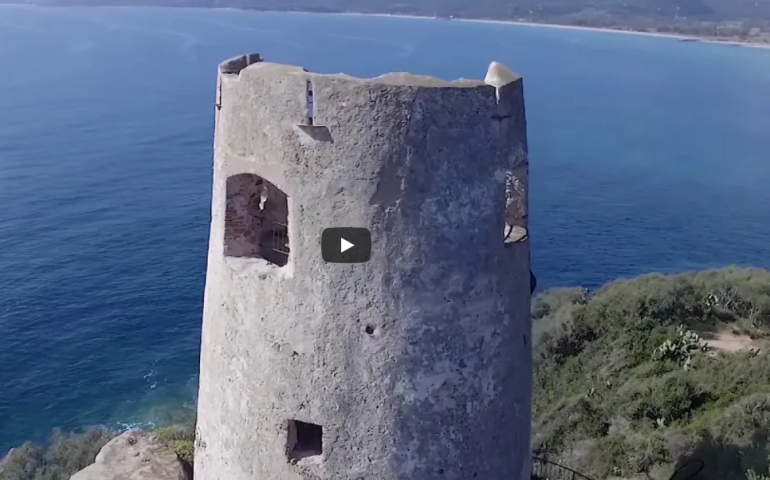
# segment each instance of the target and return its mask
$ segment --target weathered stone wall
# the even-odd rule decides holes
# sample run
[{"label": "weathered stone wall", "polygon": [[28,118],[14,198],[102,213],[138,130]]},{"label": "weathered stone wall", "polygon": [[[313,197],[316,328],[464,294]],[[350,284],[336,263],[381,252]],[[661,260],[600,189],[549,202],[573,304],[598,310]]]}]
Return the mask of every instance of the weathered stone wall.
[{"label": "weathered stone wall", "polygon": [[[521,78],[493,63],[485,83],[466,79],[452,82],[400,73],[369,79],[309,73],[298,67],[261,62],[257,55],[227,61],[219,70],[211,234],[205,298],[195,468],[196,480],[507,480],[520,477],[529,467],[531,364],[529,304],[529,244],[526,232],[527,147]],[[288,196],[288,262],[284,265],[254,256],[229,256],[225,250],[228,178],[245,173],[260,176]],[[373,257],[365,264],[325,264],[321,258],[320,239],[324,227],[366,227],[372,231]],[[515,241],[507,239],[512,222],[523,232]]]}]

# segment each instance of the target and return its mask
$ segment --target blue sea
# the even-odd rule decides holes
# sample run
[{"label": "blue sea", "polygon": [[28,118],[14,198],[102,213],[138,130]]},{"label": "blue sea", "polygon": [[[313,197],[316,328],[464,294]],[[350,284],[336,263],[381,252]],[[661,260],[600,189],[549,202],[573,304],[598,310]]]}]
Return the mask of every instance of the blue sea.
[{"label": "blue sea", "polygon": [[770,51],[619,34],[440,20],[162,8],[41,8],[0,6],[0,452],[27,439],[44,439],[53,427],[164,425],[189,416],[194,408],[209,215],[216,66],[224,58],[257,51],[269,60],[302,65],[310,70],[366,76],[405,70],[446,78],[482,78],[490,61],[500,60],[524,76],[530,137],[533,264],[541,287],[576,285],[596,286],[613,279],[654,271],[672,272],[730,265],[770,266]]}]

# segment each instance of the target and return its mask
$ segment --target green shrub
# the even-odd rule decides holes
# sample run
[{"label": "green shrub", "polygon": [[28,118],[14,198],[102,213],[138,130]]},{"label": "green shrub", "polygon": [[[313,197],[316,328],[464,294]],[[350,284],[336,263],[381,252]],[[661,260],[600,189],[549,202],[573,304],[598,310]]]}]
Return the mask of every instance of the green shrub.
[{"label": "green shrub", "polygon": [[673,338],[666,339],[655,351],[655,359],[665,361],[671,361],[683,367],[687,370],[691,367],[692,355],[697,352],[702,351],[707,351],[707,344],[702,340],[698,334],[680,325],[677,329]]},{"label": "green shrub", "polygon": [[194,427],[185,427],[178,426],[174,427],[157,428],[153,433],[156,437],[175,452],[179,458],[192,467],[194,460],[194,452],[195,432]]},{"label": "green shrub", "polygon": [[631,419],[641,426],[646,426],[656,428],[687,420],[692,416],[694,412],[705,404],[707,395],[701,388],[684,375],[680,375],[675,373],[645,384],[639,391],[635,392],[632,399],[625,405],[625,409]]},{"label": "green shrub", "polygon": [[563,289],[538,295],[533,304],[534,355],[533,438],[553,456],[570,459],[580,450],[585,474],[598,478],[668,471],[691,458],[700,458],[707,463],[702,478],[725,480],[745,480],[748,470],[764,476],[766,463],[770,442],[770,355],[764,352],[709,352],[705,346],[714,333],[736,331],[759,339],[770,338],[770,271],[758,269],[731,268],[676,275],[649,274],[634,279],[611,282],[589,296],[580,296],[581,289]]},{"label": "green shrub", "polygon": [[0,472],[0,480],[69,480],[71,475],[93,463],[95,458],[99,451],[113,436],[110,432],[100,428],[91,428],[79,433],[64,433],[59,430],[54,431],[48,444],[44,446],[36,445],[29,442],[14,450]]},{"label": "green shrub", "polygon": [[582,288],[561,288],[549,290],[548,295],[540,295],[536,297],[532,303],[532,316],[534,321],[536,321],[550,315],[554,312],[574,305],[581,305],[587,303],[590,296],[587,290]]}]

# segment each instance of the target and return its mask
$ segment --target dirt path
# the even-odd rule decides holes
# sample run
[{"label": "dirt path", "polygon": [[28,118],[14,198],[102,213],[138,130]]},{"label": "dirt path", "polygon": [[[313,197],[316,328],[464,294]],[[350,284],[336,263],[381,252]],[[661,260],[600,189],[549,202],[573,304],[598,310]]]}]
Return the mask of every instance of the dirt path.
[{"label": "dirt path", "polygon": [[717,333],[712,337],[703,339],[713,351],[736,352],[742,350],[756,349],[760,350],[766,348],[766,342],[761,340],[755,340],[746,335],[738,334],[727,331],[722,331]]}]

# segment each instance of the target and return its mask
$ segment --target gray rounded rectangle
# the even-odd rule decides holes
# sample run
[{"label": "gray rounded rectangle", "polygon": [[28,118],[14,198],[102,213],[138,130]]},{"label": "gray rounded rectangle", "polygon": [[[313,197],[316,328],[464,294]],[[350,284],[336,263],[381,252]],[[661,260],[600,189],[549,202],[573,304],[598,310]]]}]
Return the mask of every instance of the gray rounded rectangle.
[{"label": "gray rounded rectangle", "polygon": [[325,228],[322,233],[321,246],[323,260],[328,263],[364,263],[370,260],[372,251],[371,232],[365,228],[345,227]]}]

